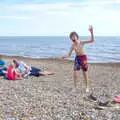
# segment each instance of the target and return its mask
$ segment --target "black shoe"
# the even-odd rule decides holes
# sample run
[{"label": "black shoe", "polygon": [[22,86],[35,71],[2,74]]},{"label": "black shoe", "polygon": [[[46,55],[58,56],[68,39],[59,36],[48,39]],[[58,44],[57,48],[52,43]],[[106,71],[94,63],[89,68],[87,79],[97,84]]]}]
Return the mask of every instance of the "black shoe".
[{"label": "black shoe", "polygon": [[98,105],[101,106],[106,106],[107,107],[109,103],[109,101],[105,102],[99,102]]},{"label": "black shoe", "polygon": [[88,98],[94,101],[98,101],[97,100],[96,96],[95,98],[92,94],[88,96]]}]

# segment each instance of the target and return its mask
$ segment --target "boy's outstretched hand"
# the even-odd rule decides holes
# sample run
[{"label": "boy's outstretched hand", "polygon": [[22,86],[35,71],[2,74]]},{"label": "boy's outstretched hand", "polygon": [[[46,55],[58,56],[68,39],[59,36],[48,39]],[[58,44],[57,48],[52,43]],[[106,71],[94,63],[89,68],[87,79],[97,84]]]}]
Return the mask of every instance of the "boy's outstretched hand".
[{"label": "boy's outstretched hand", "polygon": [[91,25],[89,25],[89,30],[92,34],[93,32],[93,26]]}]

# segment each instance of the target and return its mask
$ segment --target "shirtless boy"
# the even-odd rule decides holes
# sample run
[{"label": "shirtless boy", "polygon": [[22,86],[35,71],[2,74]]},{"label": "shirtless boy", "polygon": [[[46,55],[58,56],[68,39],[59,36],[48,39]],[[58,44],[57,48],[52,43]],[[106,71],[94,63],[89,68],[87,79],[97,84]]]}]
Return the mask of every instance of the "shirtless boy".
[{"label": "shirtless boy", "polygon": [[86,85],[86,92],[89,92],[89,85],[88,74],[88,70],[87,57],[84,52],[84,45],[89,43],[93,43],[94,41],[93,27],[91,26],[89,26],[89,31],[91,35],[91,36],[90,40],[86,40],[82,41],[80,40],[78,34],[75,32],[71,32],[70,35],[70,39],[71,39],[73,43],[69,52],[67,55],[62,57],[62,59],[64,59],[70,57],[73,51],[75,51],[76,54],[74,66],[74,71],[73,75],[74,79],[74,84],[76,88],[76,82],[78,78],[78,72],[81,68],[82,69],[84,78]]}]

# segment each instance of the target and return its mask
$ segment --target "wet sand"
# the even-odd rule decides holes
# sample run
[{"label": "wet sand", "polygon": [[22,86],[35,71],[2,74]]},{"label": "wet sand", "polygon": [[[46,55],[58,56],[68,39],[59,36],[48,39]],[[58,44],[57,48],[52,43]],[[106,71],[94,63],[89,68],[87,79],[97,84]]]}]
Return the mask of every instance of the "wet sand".
[{"label": "wet sand", "polygon": [[[0,82],[1,87],[0,88],[0,120],[8,120],[6,119],[13,120],[82,120],[82,117],[85,117],[84,120],[120,120],[120,104],[115,104],[118,108],[109,107],[105,107],[103,110],[96,108],[98,101],[107,101],[111,100],[114,95],[120,94],[120,63],[97,63],[89,64],[89,77],[91,82],[91,86],[90,93],[85,94],[85,87],[82,72],[80,72],[77,87],[78,88],[74,89],[73,82],[72,74],[73,62],[68,60],[48,59],[32,59],[20,57],[15,57],[1,56],[6,62],[10,62],[14,58],[24,61],[29,65],[37,67],[43,70],[51,71],[56,72],[56,75],[50,76],[29,77],[24,80],[12,81],[1,79]],[[92,102],[86,99],[89,94],[91,94],[97,98],[97,102]],[[86,113],[81,117],[81,112]]]}]

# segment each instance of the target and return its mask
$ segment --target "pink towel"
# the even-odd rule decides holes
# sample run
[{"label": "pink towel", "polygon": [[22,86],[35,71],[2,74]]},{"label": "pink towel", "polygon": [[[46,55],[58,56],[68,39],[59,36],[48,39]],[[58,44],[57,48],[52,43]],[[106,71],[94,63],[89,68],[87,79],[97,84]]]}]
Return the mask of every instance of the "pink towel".
[{"label": "pink towel", "polygon": [[114,100],[116,103],[120,103],[120,96],[118,95],[116,96],[115,96]]}]

